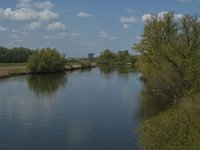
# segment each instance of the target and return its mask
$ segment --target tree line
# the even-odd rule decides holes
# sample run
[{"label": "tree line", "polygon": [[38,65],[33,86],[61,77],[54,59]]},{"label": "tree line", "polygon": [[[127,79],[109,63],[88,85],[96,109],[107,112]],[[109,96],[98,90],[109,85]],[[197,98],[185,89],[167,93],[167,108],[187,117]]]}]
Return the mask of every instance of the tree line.
[{"label": "tree line", "polygon": [[0,63],[18,63],[27,62],[28,58],[34,51],[30,49],[22,47],[14,48],[12,48],[0,47]]},{"label": "tree line", "polygon": [[107,49],[103,51],[97,59],[97,62],[100,64],[114,64],[123,65],[129,63],[134,64],[137,60],[137,56],[135,55],[130,54],[128,51],[129,50],[119,51],[117,53],[110,51],[112,50]]}]

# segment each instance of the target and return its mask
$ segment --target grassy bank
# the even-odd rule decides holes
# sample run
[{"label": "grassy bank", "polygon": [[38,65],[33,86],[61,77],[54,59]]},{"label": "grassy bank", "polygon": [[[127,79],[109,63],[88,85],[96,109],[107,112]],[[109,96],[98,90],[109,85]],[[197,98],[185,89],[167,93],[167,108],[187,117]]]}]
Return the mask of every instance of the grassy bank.
[{"label": "grassy bank", "polygon": [[14,76],[14,75],[26,72],[30,71],[27,69],[27,64],[25,63],[0,63],[0,78]]},{"label": "grassy bank", "polygon": [[[10,77],[18,75],[25,75],[32,74],[30,70],[27,68],[27,64],[25,63],[0,63],[0,78]],[[76,63],[76,64],[73,63],[64,67],[66,68],[62,71],[67,71],[80,69],[96,67],[96,64],[89,64],[91,65],[86,64],[86,65],[79,63],[80,64]]]},{"label": "grassy bank", "polygon": [[146,121],[142,122],[141,126],[140,127],[140,137],[141,135],[140,142],[141,144],[143,149],[148,150],[190,150],[188,149],[195,150],[200,149],[200,123],[199,125],[200,119],[200,104],[199,100],[200,98],[200,94],[196,94],[198,95],[186,97],[182,99],[181,103],[173,107],[167,111],[159,114],[159,115],[146,120]]},{"label": "grassy bank", "polygon": [[27,66],[27,63],[0,63],[0,67],[11,67],[16,66],[14,67],[23,66]]}]

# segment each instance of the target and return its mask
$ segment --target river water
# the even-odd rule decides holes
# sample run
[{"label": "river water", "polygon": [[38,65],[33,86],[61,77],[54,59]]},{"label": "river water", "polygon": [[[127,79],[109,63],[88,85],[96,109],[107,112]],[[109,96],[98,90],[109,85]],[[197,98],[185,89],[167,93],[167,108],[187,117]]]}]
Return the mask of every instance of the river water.
[{"label": "river water", "polygon": [[139,78],[141,74],[131,69],[116,67],[102,67],[92,69],[56,74],[42,75],[24,76],[5,79],[0,79],[0,149],[3,150],[139,150],[137,128],[141,120],[147,116],[153,114],[152,109],[158,111],[155,105],[146,103],[144,99],[144,87]]}]

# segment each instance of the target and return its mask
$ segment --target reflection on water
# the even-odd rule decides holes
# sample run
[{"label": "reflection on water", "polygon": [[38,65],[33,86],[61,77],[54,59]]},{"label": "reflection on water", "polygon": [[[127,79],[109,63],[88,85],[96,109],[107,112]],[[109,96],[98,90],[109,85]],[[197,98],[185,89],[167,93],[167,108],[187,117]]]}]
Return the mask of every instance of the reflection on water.
[{"label": "reflection on water", "polygon": [[133,72],[137,72],[137,70],[132,68],[131,66],[119,65],[121,66],[113,65],[101,65],[100,67],[99,65],[100,72],[104,74],[110,74],[114,72],[115,71],[120,74],[124,74],[128,75],[128,73]]},{"label": "reflection on water", "polygon": [[140,93],[139,104],[139,110],[137,114],[138,117],[142,120],[148,119],[149,118],[160,113],[162,111],[166,110],[170,105],[170,103],[166,101],[163,101],[154,95],[149,91],[147,87],[143,87],[143,88]]},{"label": "reflection on water", "polygon": [[[53,74],[26,76],[11,78],[0,81],[0,149],[5,150],[41,150],[45,149],[52,150],[124,150],[139,150],[137,133],[135,131],[142,119],[159,111],[163,107],[149,100],[150,96],[146,92],[143,85],[139,79],[141,74],[131,68],[122,66],[118,67],[108,66],[100,66],[102,67],[92,69],[80,70],[75,71],[64,74]],[[133,117],[134,113],[138,117]]]},{"label": "reflection on water", "polygon": [[101,65],[100,67],[99,65],[100,72],[106,77],[108,77],[106,78],[112,77],[112,73],[116,73],[119,75],[117,76],[124,77],[128,77],[128,73],[138,73],[138,72],[135,68],[134,70],[131,66],[119,65],[121,66],[113,65]]},{"label": "reflection on water", "polygon": [[93,68],[86,68],[84,69],[77,70],[80,72],[91,72]]},{"label": "reflection on water", "polygon": [[27,78],[28,82],[29,88],[35,92],[37,94],[52,94],[56,92],[60,87],[64,87],[67,81],[66,75],[63,73],[57,73],[55,74],[51,74],[47,75],[43,74],[39,75],[34,75],[30,76]]}]

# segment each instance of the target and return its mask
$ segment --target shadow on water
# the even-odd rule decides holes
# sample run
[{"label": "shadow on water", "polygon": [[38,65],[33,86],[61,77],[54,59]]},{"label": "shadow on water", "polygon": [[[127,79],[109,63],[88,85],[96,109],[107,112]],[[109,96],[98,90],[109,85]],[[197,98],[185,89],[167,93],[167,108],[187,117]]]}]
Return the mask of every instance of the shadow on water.
[{"label": "shadow on water", "polygon": [[37,75],[33,75],[27,78],[29,88],[37,94],[54,94],[60,87],[64,87],[67,81],[66,75],[63,73],[57,73],[55,74],[50,74],[46,75],[48,74]]},{"label": "shadow on water", "polygon": [[140,93],[139,100],[139,109],[137,114],[136,115],[141,121],[145,120],[149,118],[159,114],[161,112],[166,110],[171,104],[171,103],[167,101],[163,101],[162,99],[157,97],[150,92],[147,87],[146,88],[144,84],[144,87]]}]

